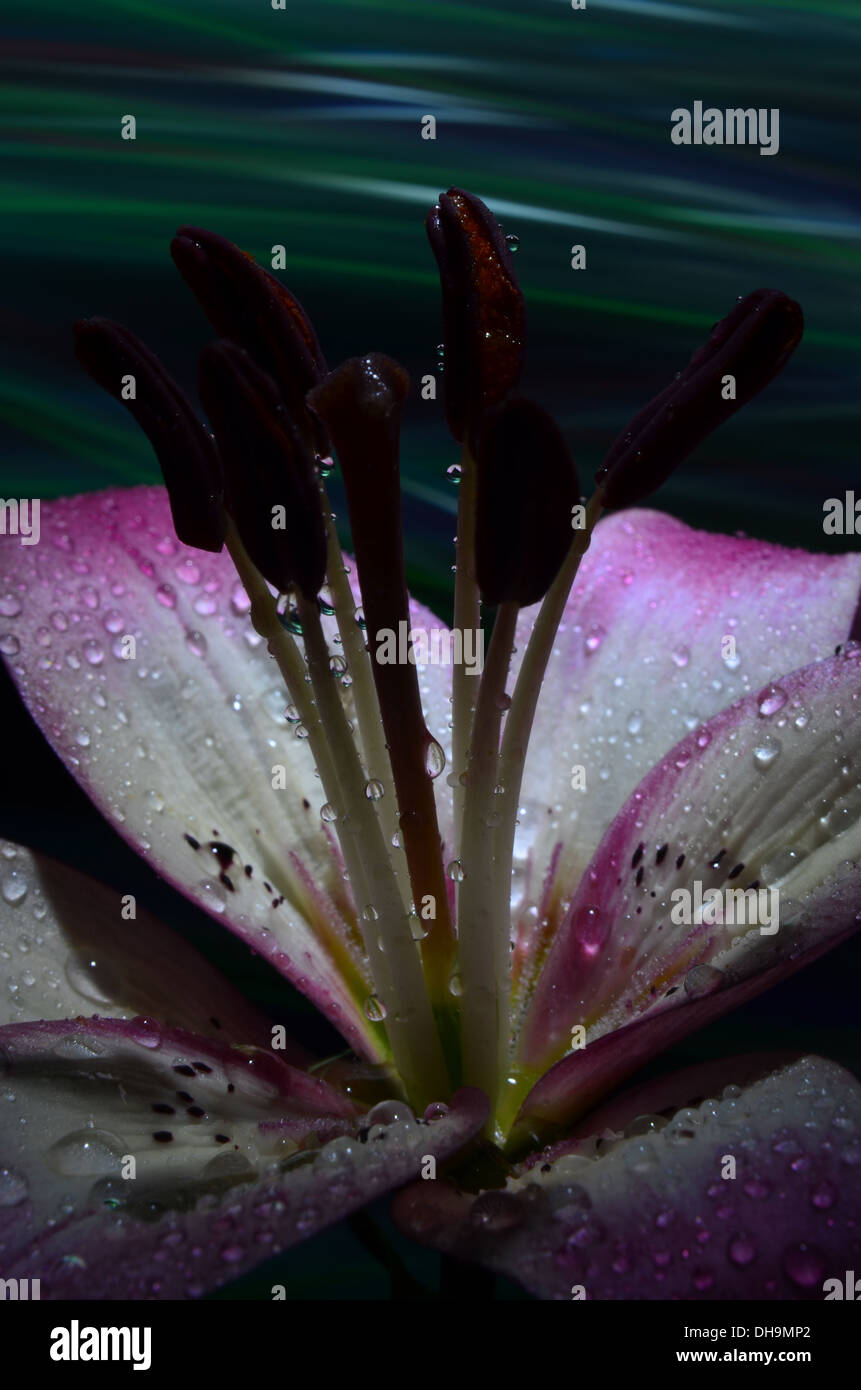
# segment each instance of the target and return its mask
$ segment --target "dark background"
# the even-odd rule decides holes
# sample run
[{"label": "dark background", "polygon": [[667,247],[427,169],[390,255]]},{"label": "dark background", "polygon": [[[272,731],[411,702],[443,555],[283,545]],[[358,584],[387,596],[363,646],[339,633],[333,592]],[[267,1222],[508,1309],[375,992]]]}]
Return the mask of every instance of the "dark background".
[{"label": "dark background", "polygon": [[[857,138],[860,4],[823,1],[665,4],[644,0],[590,0],[584,13],[564,1],[310,0],[273,12],[268,0],[102,0],[70,6],[51,1],[6,15],[0,91],[0,171],[2,495],[47,497],[159,479],[149,446],[121,410],[83,377],[71,355],[71,322],[90,313],[119,318],[140,334],[193,392],[197,352],[209,330],[170,262],[168,240],[187,221],[216,229],[268,264],[271,245],[285,243],[289,268],[281,274],[312,315],[329,361],[376,348],[397,356],[418,379],[435,368],[440,325],[437,281],[422,222],[438,192],[454,182],[483,196],[520,241],[517,267],[530,311],[526,390],[557,414],[586,481],[626,419],[668,381],[740,293],[775,285],[803,303],[808,332],[784,376],[700,449],[662,491],[657,505],[695,525],[821,550],[844,550],[859,541],[822,535],[822,502],[856,485],[861,336]],[[0,692],[4,777],[0,832],[55,854],[142,899],[199,944],[267,1008],[322,1053],[338,1051],[339,1039],[285,983],[155,878],[103,823],[39,738],[4,676]],[[861,952],[851,943],[776,990],[674,1049],[652,1069],[724,1053],[785,1047],[819,1051],[861,1071],[857,1021]],[[403,451],[412,591],[449,616],[455,492],[444,471],[456,458],[439,402],[423,402],[412,392]],[[287,1283],[290,1297],[387,1297],[388,1280],[346,1226],[325,1234],[230,1290],[230,1296],[266,1296],[271,1282]],[[767,158],[754,147],[676,147],[669,141],[670,111],[700,99],[707,105],[780,108],[780,154]],[[432,1280],[434,1258],[399,1246],[415,1271]],[[586,245],[588,270],[570,269],[571,244]],[[121,116],[137,117],[137,141],[120,140]],[[436,116],[437,141],[420,139],[420,116]]]}]

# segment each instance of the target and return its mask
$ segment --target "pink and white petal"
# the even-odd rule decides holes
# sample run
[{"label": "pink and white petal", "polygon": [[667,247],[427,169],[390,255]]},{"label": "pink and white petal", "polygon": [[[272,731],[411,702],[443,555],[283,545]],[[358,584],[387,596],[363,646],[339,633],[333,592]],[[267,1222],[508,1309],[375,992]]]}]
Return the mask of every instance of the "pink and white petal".
[{"label": "pink and white petal", "polygon": [[187,1204],[205,1190],[210,1179],[236,1174],[254,1177],[266,1163],[298,1146],[294,1136],[266,1126],[281,1120],[302,1121],[310,1134],[321,1117],[347,1124],[356,1113],[352,1101],[326,1083],[281,1061],[277,1051],[253,1047],[236,1047],[146,1018],[130,1020],[81,1017],[0,1027],[0,1061],[6,1121],[0,1141],[0,1242],[7,1257],[55,1224],[62,1224],[92,1208],[143,1210]]},{"label": "pink and white petal", "polygon": [[[515,865],[517,886],[529,884],[529,900],[535,902],[557,846],[562,846],[555,866],[553,915],[560,899],[576,885],[610,822],[650,768],[686,735],[741,697],[806,664],[830,655],[848,638],[861,593],[861,553],[829,556],[691,529],[678,520],[649,510],[634,509],[606,516],[599,523],[572,590],[541,692],[525,770]],[[521,614],[515,663],[521,661],[536,609]],[[586,791],[571,789],[574,766],[585,770]]]},{"label": "pink and white petal", "polygon": [[745,1087],[728,1086],[713,1099],[677,1112],[663,1128],[624,1137],[592,1159],[583,1155],[560,1157],[546,1172],[534,1165],[502,1189],[471,1197],[436,1181],[415,1183],[397,1196],[394,1215],[403,1232],[436,1248],[517,1279],[531,1294],[543,1299],[821,1300],[825,1279],[844,1281],[845,1271],[861,1259],[861,1193],[857,1178],[861,1156],[861,1084],[841,1067],[816,1057],[799,1060]]},{"label": "pink and white petal", "polygon": [[22,1122],[0,1139],[0,1250],[5,1276],[41,1279],[41,1298],[194,1298],[316,1232],[419,1173],[426,1154],[445,1160],[479,1132],[488,1115],[485,1098],[477,1092],[456,1095],[449,1112],[430,1123],[400,1121],[385,1128],[382,1140],[365,1133],[350,1101],[319,1081],[278,1062],[274,1054],[244,1053],[189,1035],[106,1021],[75,1020],[62,1024],[38,1024],[0,1030],[12,1113]]},{"label": "pink and white petal", "polygon": [[[807,667],[783,679],[780,686],[746,697],[682,741],[642,782],[608,830],[573,899],[528,1001],[518,1046],[519,1059],[535,1076],[570,1048],[572,1027],[585,1027],[586,1060],[567,1059],[571,1083],[570,1102],[583,1106],[575,1088],[586,1074],[598,1084],[597,1043],[609,1069],[601,1089],[677,1037],[738,1003],[835,943],[857,924],[861,907],[861,787],[851,765],[861,745],[861,647],[851,645],[839,656]],[[728,917],[712,924],[695,904],[714,889]],[[551,1083],[557,1102],[561,1099],[560,1075]],[[686,904],[692,911],[689,925],[682,920]]]},{"label": "pink and white petal", "polygon": [[[319,812],[324,799],[309,750],[285,716],[288,701],[275,666],[248,620],[248,602],[226,553],[214,556],[182,546],[173,538],[166,494],[161,487],[143,487],[44,503],[39,546],[25,547],[9,536],[0,545],[3,650],[25,702],[51,743],[88,794],[131,844],[167,878],[266,957],[319,1005],[356,1049],[378,1057],[382,1044],[361,1010],[369,985],[339,855]],[[275,766],[286,768],[287,790],[272,788]],[[123,659],[123,637],[135,638],[135,659]]]},{"label": "pink and white petal", "polygon": [[[181,1027],[206,1036],[267,1047],[272,1037],[270,1022],[183,939],[134,902],[47,857],[7,841],[0,841],[0,1025],[38,1020],[66,1019],[96,1009],[101,1017],[124,1019],[151,1015],[170,1027]],[[298,1064],[310,1060],[299,1047],[290,1042],[282,1055]]]}]

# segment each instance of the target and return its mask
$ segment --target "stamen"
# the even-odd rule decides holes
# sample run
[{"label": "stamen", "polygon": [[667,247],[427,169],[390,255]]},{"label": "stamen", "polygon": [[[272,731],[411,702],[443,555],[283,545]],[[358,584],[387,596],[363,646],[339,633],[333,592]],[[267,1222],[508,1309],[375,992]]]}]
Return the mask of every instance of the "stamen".
[{"label": "stamen", "polygon": [[[396,631],[403,620],[409,628],[409,606],[403,554],[398,449],[401,408],[409,385],[405,371],[390,359],[378,354],[345,362],[309,395],[309,402],[328,427],[336,447],[344,478],[363,605],[369,632]],[[428,919],[429,931],[421,944],[431,998],[438,1009],[449,1010],[447,989],[453,945],[453,930],[449,913],[434,792],[425,757],[432,738],[424,723],[416,666],[381,663],[373,650],[372,667],[400,811],[400,823],[415,905],[431,896],[436,916]]]},{"label": "stamen", "polygon": [[326,560],[326,540],[316,472],[312,456],[285,409],[275,383],[253,361],[247,352],[231,343],[221,342],[205,347],[200,356],[200,396],[214,430],[225,473],[227,505],[247,551],[264,577],[282,593],[297,585],[306,596],[315,597],[324,582]]},{"label": "stamen", "polygon": [[426,227],[430,244],[439,267],[442,289],[446,414],[451,433],[459,443],[475,429],[483,412],[502,401],[520,380],[525,342],[525,312],[523,297],[515,277],[511,251],[501,227],[489,209],[478,197],[452,187],[426,217]]},{"label": "stamen", "polygon": [[[357,611],[325,490],[321,482],[320,489],[324,515],[328,523],[327,546],[327,578],[344,655],[350,677],[365,770],[369,780],[372,772],[383,788],[383,795],[376,804],[388,843],[393,846],[399,831],[397,800],[369,653],[356,615]],[[409,873],[405,855],[397,854],[391,857],[404,905],[412,900]]]},{"label": "stamen", "polygon": [[463,822],[462,860],[464,875],[459,902],[459,955],[463,994],[464,1063],[466,1080],[485,1089],[495,1110],[508,1040],[508,995],[510,916],[510,867],[500,876],[497,839],[500,730],[506,701],[505,692],[519,608],[539,601],[552,583],[570,544],[572,509],[579,495],[575,469],[562,434],[547,414],[531,402],[513,399],[488,414],[480,432],[477,460],[476,560],[483,600],[499,605],[485,670],[482,674],[472,733]]},{"label": "stamen", "polygon": [[528,400],[516,397],[490,411],[482,423],[477,450],[476,572],[483,601],[494,605],[509,601],[528,607],[543,598],[558,572],[571,544],[573,508],[580,496],[576,471],[561,430],[547,412]]},{"label": "stamen", "polygon": [[[463,634],[480,629],[480,606],[474,556],[476,482],[471,443],[482,413],[498,403],[517,385],[522,368],[525,340],[525,305],[514,272],[512,254],[499,223],[480,198],[453,187],[428,214],[425,227],[440,272],[446,372],[444,378],[446,414],[450,432],[462,446],[458,509],[453,628]],[[475,684],[462,664],[453,668],[452,714],[453,803],[456,845],[461,844],[464,790],[459,778],[465,773],[474,711]]]},{"label": "stamen", "polygon": [[121,325],[100,317],[75,324],[75,356],[95,381],[129,410],[152,444],[163,473],[176,534],[183,543],[210,552],[220,552],[224,544],[223,489],[219,462],[213,441],[189,402],[162,364],[133,333]]},{"label": "stamen", "polygon": [[300,596],[299,603],[315,700],[311,699],[306,678],[306,668],[294,639],[279,620],[274,597],[249,557],[234,526],[228,524],[227,546],[251,602],[251,621],[277,662],[291,699],[307,731],[309,744],[327,800],[337,811],[335,826],[352,888],[375,989],[386,1005],[386,1030],[397,1071],[408,1093],[429,1101],[449,1092],[449,1085],[409,923],[394,880],[374,808],[364,795],[365,785],[346,726],[344,712],[328,666],[328,654],[316,604]]},{"label": "stamen", "polygon": [[[763,389],[782,369],[800,341],[804,330],[801,306],[777,290],[757,290],[741,300],[726,318],[719,322],[676,379],[637,414],[612,445],[595,480],[604,486],[604,506],[616,508],[632,505],[656,490],[703,439]],[[722,385],[727,375],[734,379],[729,399]]]},{"label": "stamen", "polygon": [[200,228],[182,227],[170,246],[174,262],[219,336],[230,339],[245,348],[256,362],[275,379],[292,420],[315,452],[324,456],[328,451],[328,443],[318,421],[312,420],[305,407],[305,394],[329,370],[313,328],[301,305],[284,286],[226,238]]}]

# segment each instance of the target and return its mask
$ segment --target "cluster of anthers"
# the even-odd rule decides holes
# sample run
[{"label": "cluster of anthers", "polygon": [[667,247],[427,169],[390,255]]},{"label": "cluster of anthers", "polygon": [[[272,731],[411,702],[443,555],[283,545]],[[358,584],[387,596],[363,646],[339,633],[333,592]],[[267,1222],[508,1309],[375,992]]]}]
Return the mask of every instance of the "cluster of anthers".
[{"label": "cluster of anthers", "polygon": [[[461,449],[453,628],[476,634],[492,612],[492,631],[481,679],[471,679],[464,664],[453,667],[450,775],[440,744],[426,726],[415,662],[382,662],[366,635],[409,625],[398,462],[400,417],[410,381],[402,366],[378,352],[351,359],[329,373],[312,325],[294,296],[236,246],[211,232],[184,227],[172,242],[173,259],[219,337],[200,353],[200,393],[211,433],[157,359],[126,329],[102,318],[77,325],[77,356],[94,378],[130,410],[156,448],[180,541],[215,553],[226,545],[251,602],[251,618],[277,664],[311,750],[326,798],[321,814],[338,838],[374,987],[366,1015],[384,1030],[401,1086],[416,1107],[447,1096],[462,1082],[485,1090],[499,1125],[524,1088],[508,1085],[512,857],[522,773],[544,673],[574,576],[602,509],[625,507],[654,491],[699,441],[775,377],[801,338],[800,306],[777,291],[757,291],[740,300],[670,385],[634,418],[611,445],[590,498],[582,498],[575,468],[560,429],[539,405],[514,395],[525,358],[525,310],[506,238],[491,212],[478,198],[453,187],[428,214],[427,230],[442,282],[446,417]],[[343,477],[363,614],[358,609],[325,489],[335,454]],[[539,604],[512,690],[507,694],[519,610]],[[453,799],[454,844],[442,845],[437,799],[448,786]],[[329,650],[320,611],[336,617],[341,651]],[[345,707],[341,678],[348,667],[352,710]]]}]

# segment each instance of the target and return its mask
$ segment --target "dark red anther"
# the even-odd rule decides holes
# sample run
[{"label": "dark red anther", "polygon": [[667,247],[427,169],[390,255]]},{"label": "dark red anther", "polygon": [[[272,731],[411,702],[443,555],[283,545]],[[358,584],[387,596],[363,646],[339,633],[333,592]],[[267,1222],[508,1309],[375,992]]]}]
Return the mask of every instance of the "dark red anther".
[{"label": "dark red anther", "polygon": [[296,585],[306,597],[314,600],[325,579],[326,537],[314,460],[300,431],[293,425],[275,382],[257,365],[244,349],[223,340],[203,348],[200,360],[200,395],[214,431],[225,474],[225,503],[250,557],[267,580],[282,592]]},{"label": "dark red anther", "polygon": [[277,382],[292,420],[308,437],[310,446],[321,455],[328,454],[328,441],[318,422],[310,419],[305,406],[305,394],[325,375],[328,369],[314,329],[300,303],[278,280],[228,239],[203,229],[188,226],[180,228],[170,247],[174,262],[218,335],[238,343]]},{"label": "dark red anther", "polygon": [[494,408],[482,421],[476,448],[477,477],[475,561],[478,584],[484,601],[494,605],[510,600],[527,607],[543,598],[556,576],[572,543],[572,509],[580,498],[576,470],[565,439],[550,414],[529,400],[515,397]]},{"label": "dark red anther", "polygon": [[525,305],[514,273],[512,254],[497,220],[480,198],[452,187],[426,217],[426,230],[441,276],[445,367],[444,379],[447,423],[452,434],[459,443],[474,430],[482,413],[500,402],[516,385],[521,374],[525,340]]},{"label": "dark red anther", "polygon": [[[762,289],[745,296],[722,321],[714,326],[706,343],[694,354],[684,371],[629,422],[612,445],[595,480],[604,484],[604,506],[627,507],[655,491],[704,438],[749,401],[779,373],[803,337],[803,315],[800,305],[779,291]],[[730,387],[723,384],[726,376],[735,378],[735,398],[724,399]]]},{"label": "dark red anther", "polygon": [[220,466],[215,444],[186,397],[156,356],[128,328],[107,319],[95,318],[78,322],[74,328],[76,358],[97,383],[129,410],[152,444],[163,473],[176,533],[182,543],[215,553],[222,549],[225,529]]}]

